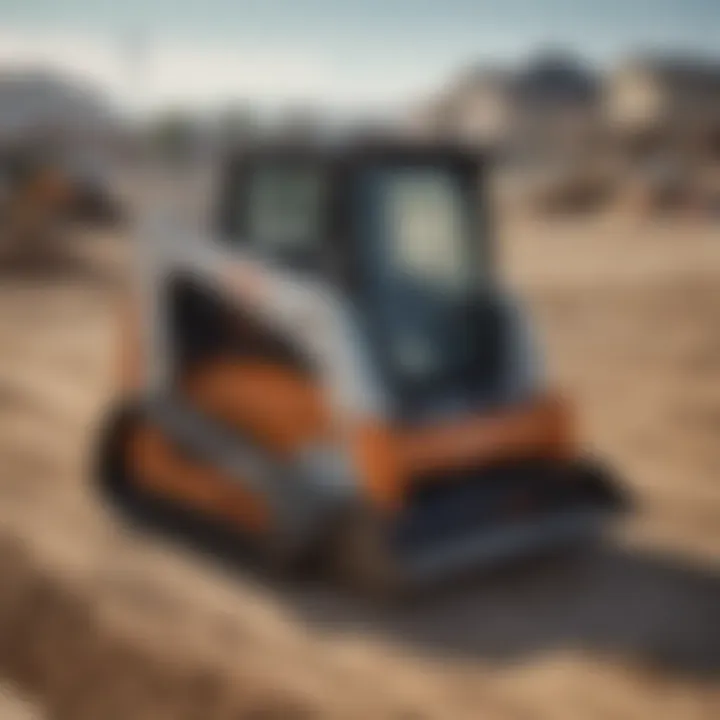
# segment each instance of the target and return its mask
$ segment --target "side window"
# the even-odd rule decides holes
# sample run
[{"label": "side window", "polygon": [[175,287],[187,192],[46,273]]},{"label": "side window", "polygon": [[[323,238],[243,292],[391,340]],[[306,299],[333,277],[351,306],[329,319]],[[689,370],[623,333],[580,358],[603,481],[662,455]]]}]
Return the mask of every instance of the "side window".
[{"label": "side window", "polygon": [[249,241],[255,246],[276,253],[306,251],[316,248],[325,232],[326,194],[322,176],[318,168],[300,166],[264,165],[256,168],[248,177],[246,228]]},{"label": "side window", "polygon": [[287,263],[313,264],[327,239],[330,213],[330,178],[328,170],[317,163],[293,160],[255,159],[238,168],[227,178],[221,210],[222,234],[228,244],[247,247]]}]

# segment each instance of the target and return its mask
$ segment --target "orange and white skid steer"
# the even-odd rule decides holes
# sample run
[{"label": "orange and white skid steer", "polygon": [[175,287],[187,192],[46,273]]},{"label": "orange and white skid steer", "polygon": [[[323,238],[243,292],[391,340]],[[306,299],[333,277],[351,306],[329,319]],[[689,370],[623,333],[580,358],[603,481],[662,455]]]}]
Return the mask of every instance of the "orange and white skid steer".
[{"label": "orange and white skid steer", "polygon": [[127,507],[161,508],[206,522],[247,541],[274,561],[290,567],[309,557],[324,557],[355,583],[377,588],[413,586],[473,568],[490,566],[593,535],[625,504],[625,493],[600,465],[586,458],[576,442],[572,417],[564,400],[546,384],[523,312],[501,286],[490,239],[484,160],[457,148],[421,147],[390,140],[323,147],[276,144],[229,157],[221,174],[218,208],[208,236],[147,244],[125,330],[120,381],[124,397],[105,425],[99,456],[99,475],[104,492]]}]

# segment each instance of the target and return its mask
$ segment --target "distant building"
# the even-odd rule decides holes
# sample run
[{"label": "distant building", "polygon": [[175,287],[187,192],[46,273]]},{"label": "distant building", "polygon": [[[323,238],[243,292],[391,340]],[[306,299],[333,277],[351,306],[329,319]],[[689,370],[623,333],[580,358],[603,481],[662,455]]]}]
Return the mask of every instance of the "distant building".
[{"label": "distant building", "polygon": [[555,53],[540,56],[514,72],[482,67],[466,72],[446,90],[416,110],[409,123],[415,130],[424,129],[426,134],[454,138],[476,145],[530,153],[574,142],[585,142],[587,133],[596,126],[599,112],[600,85],[594,74],[572,59]]},{"label": "distant building", "polygon": [[417,109],[411,120],[414,128],[432,137],[449,137],[475,144],[495,146],[503,142],[513,116],[514,102],[511,78],[505,73],[498,70],[480,68],[467,71],[451,86]]},{"label": "distant building", "polygon": [[608,119],[615,131],[629,139],[666,144],[693,143],[713,146],[720,156],[720,63],[689,58],[649,57],[633,60],[619,67],[608,79],[606,95],[606,111]]},{"label": "distant building", "polygon": [[572,57],[554,53],[538,56],[516,75],[514,84],[515,106],[515,121],[513,125],[513,140],[519,152],[531,155],[559,154],[576,155],[594,148],[600,130],[601,100],[601,83],[594,73]]}]

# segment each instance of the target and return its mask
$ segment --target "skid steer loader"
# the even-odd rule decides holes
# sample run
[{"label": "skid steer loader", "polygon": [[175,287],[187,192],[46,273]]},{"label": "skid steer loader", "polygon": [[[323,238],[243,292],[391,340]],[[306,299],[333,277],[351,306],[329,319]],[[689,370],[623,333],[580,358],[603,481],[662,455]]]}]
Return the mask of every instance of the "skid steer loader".
[{"label": "skid steer loader", "polygon": [[204,237],[147,241],[124,333],[119,377],[123,398],[105,423],[99,456],[99,478],[104,492],[122,507],[172,513],[218,528],[252,544],[269,561],[287,568],[320,556],[358,587],[381,589],[416,586],[478,567],[487,567],[593,535],[625,502],[624,493],[613,478],[579,449],[567,403],[545,382],[525,317],[500,284],[492,247],[483,160],[462,150],[377,141],[329,147],[261,146],[226,160],[213,226]]}]

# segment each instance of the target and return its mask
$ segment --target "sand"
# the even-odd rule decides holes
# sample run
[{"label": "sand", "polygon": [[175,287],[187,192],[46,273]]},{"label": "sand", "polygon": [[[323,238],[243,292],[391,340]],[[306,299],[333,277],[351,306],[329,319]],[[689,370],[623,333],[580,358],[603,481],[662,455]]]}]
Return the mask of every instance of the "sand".
[{"label": "sand", "polygon": [[617,466],[639,504],[606,546],[557,560],[458,583],[402,608],[378,608],[317,582],[274,581],[240,563],[231,567],[172,542],[127,527],[98,501],[91,488],[90,462],[98,424],[112,396],[115,316],[123,277],[122,245],[109,239],[88,250],[93,264],[3,275],[0,286],[0,672],[55,718],[208,718],[421,718],[475,720],[646,718],[696,720],[720,715],[720,226],[690,221],[651,224],[622,219],[538,221],[518,218],[501,224],[502,262],[511,281],[528,302],[548,358],[548,376],[575,398],[581,431],[588,445]]}]

